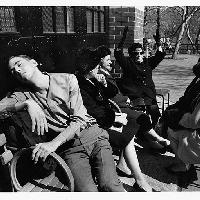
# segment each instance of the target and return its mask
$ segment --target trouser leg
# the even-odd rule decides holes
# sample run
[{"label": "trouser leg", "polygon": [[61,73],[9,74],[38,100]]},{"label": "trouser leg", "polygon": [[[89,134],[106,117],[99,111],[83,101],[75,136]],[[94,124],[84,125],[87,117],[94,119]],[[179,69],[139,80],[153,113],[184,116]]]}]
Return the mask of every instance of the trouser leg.
[{"label": "trouser leg", "polygon": [[92,175],[91,168],[89,160],[89,157],[86,151],[83,148],[79,151],[75,153],[67,154],[64,157],[65,162],[66,162],[70,169],[74,178],[75,187],[75,191],[84,192],[98,192],[98,190],[96,185],[94,182]]},{"label": "trouser leg", "polygon": [[152,127],[155,128],[155,126],[158,122],[158,120],[161,115],[159,109],[160,108],[156,105],[149,105],[151,106],[147,106],[147,115],[148,113],[151,117],[152,123]]},{"label": "trouser leg", "polygon": [[92,153],[92,159],[91,161],[94,167],[94,171],[99,185],[100,191],[105,191],[110,192],[108,191],[115,192],[123,192],[125,191],[120,180],[119,180],[118,176],[116,172],[116,168],[112,154],[112,150],[110,145],[107,139],[101,138],[97,143],[96,141],[95,145],[94,149]]}]

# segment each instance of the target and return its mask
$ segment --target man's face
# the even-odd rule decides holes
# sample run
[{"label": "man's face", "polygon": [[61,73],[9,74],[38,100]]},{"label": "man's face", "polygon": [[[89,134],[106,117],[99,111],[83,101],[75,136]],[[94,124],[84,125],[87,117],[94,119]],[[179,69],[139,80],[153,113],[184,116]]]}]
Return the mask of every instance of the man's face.
[{"label": "man's face", "polygon": [[16,77],[19,81],[24,82],[29,82],[35,71],[37,64],[37,62],[36,61],[32,59],[30,60],[25,58],[19,57],[16,56],[16,57],[11,58],[9,61],[9,69],[15,78]]},{"label": "man's face", "polygon": [[111,65],[112,63],[110,55],[108,55],[104,57],[101,59],[101,66],[109,71],[113,70],[112,69]]},{"label": "man's face", "polygon": [[135,51],[134,50],[131,54],[131,56],[134,61],[134,62],[138,63],[142,63],[143,62],[144,54],[144,50],[143,52],[142,48],[136,48]]}]

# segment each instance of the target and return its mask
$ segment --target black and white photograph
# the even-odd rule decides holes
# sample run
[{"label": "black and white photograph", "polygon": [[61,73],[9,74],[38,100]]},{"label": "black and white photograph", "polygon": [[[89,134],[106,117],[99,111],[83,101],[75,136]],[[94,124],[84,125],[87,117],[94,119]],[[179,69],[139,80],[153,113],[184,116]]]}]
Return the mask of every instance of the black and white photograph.
[{"label": "black and white photograph", "polygon": [[[95,194],[86,192],[114,192],[115,196],[99,196],[99,198],[136,198],[149,192],[156,198],[155,193],[164,192],[175,194],[187,194],[200,191],[200,7],[196,3],[189,5],[169,4],[133,1],[118,2],[90,2],[50,1],[26,3],[10,2],[5,2],[0,3],[0,194],[10,194],[34,192],[40,198],[48,192],[66,194],[65,199],[74,199],[65,192],[79,194],[78,198],[98,198]],[[115,192],[126,192],[121,197]],[[49,198],[59,199],[59,196],[54,198],[48,193]],[[83,192],[83,197],[77,192]],[[152,196],[143,196],[147,198]]]}]

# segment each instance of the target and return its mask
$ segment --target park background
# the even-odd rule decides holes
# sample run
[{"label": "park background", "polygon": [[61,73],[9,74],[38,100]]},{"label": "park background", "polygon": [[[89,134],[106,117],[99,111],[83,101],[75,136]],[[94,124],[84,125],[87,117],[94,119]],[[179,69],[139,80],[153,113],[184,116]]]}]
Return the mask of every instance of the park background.
[{"label": "park background", "polygon": [[[103,44],[108,46],[112,52],[118,43],[122,35],[125,26],[129,26],[129,31],[125,45],[124,51],[126,52],[129,45],[133,42],[138,42],[143,43],[148,50],[145,54],[149,56],[150,52],[154,53],[154,44],[153,35],[158,34],[163,44],[163,48],[167,51],[167,56],[153,72],[153,78],[157,88],[170,89],[170,99],[173,103],[182,95],[185,89],[193,78],[192,67],[197,61],[199,57],[200,7],[196,6],[166,6],[151,6],[136,6],[134,1],[131,5],[125,6],[117,5],[107,6],[97,5],[79,6],[69,5],[67,1],[61,5],[28,6],[26,5],[21,5],[17,2],[8,5],[0,4],[0,99],[12,88],[12,84],[6,71],[6,59],[8,55],[15,53],[15,51],[36,57],[43,64],[45,71],[52,72],[73,72],[75,56],[78,49],[84,47],[96,48],[98,46]],[[141,166],[143,172],[154,187],[166,191],[199,191],[200,185],[198,181],[192,186],[181,177],[177,177],[166,172],[164,168],[172,162],[174,158],[167,155],[150,155],[141,150],[138,154]],[[112,57],[116,69],[112,72],[118,77],[120,77],[121,72],[117,65]],[[125,180],[128,183],[133,186],[134,180]],[[3,173],[1,173],[1,184],[4,182]],[[180,178],[185,185],[180,186]],[[6,191],[5,187],[1,187],[1,191]],[[199,172],[196,176],[200,176]]]}]

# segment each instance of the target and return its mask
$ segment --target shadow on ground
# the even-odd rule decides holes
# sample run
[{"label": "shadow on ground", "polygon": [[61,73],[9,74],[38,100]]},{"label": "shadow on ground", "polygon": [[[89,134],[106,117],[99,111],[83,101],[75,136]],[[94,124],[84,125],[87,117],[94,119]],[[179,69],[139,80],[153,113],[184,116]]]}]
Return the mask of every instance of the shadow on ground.
[{"label": "shadow on ground", "polygon": [[138,158],[142,172],[145,174],[147,179],[151,186],[158,190],[163,191],[177,191],[178,188],[177,183],[178,185],[178,180],[176,175],[172,174],[169,173],[165,168],[174,162],[174,155],[170,153],[161,154],[149,152],[148,149],[140,149],[137,151],[138,157]]}]

